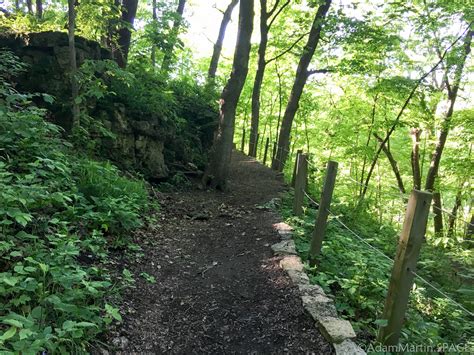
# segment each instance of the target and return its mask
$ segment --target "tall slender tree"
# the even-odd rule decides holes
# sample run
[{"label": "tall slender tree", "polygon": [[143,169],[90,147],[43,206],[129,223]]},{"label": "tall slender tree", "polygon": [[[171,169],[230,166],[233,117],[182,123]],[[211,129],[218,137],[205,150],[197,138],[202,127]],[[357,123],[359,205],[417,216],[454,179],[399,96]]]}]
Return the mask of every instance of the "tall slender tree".
[{"label": "tall slender tree", "polygon": [[322,27],[328,11],[331,4],[332,0],[324,0],[318,9],[311,28],[309,36],[298,65],[294,82],[281,124],[276,155],[272,163],[272,168],[281,172],[288,155],[291,128],[299,103],[302,93],[308,77],[308,68],[312,58],[320,40]]},{"label": "tall slender tree", "polygon": [[[473,25],[471,22],[470,28],[467,32],[463,42],[463,45],[459,54],[455,65],[453,82],[449,83],[448,68],[446,68],[446,73],[444,77],[445,82],[448,93],[448,109],[444,115],[440,131],[436,145],[432,155],[430,164],[425,183],[425,189],[428,191],[434,191],[438,174],[441,158],[447,139],[451,125],[451,121],[454,111],[454,107],[457,97],[461,81],[466,60],[471,51],[471,44],[474,33]],[[435,191],[433,201],[433,207],[435,234],[441,236],[443,235],[444,226],[442,218],[442,203],[440,191]]]},{"label": "tall slender tree", "polygon": [[122,6],[121,19],[124,25],[119,27],[121,28],[118,31],[118,36],[117,41],[118,49],[115,54],[116,60],[120,67],[125,68],[127,64],[129,50],[130,46],[131,38],[131,29],[133,26],[137,10],[138,4],[138,0],[122,0]]},{"label": "tall slender tree", "polygon": [[[156,0],[153,0],[152,3],[152,15],[153,23],[156,27],[157,15],[157,4]],[[151,59],[153,70],[155,70],[156,62],[156,45],[153,43],[151,51]]]},{"label": "tall slender tree", "polygon": [[223,17],[220,26],[218,36],[213,48],[213,52],[210,63],[208,71],[208,79],[212,80],[215,78],[217,70],[223,43],[225,36],[226,29],[231,19],[232,14],[233,10],[238,3],[239,0],[231,0],[231,2],[223,13]]},{"label": "tall slender tree", "polygon": [[72,107],[73,120],[72,125],[73,129],[78,127],[80,123],[80,110],[78,102],[77,104],[77,99],[79,91],[78,83],[76,78],[77,66],[76,58],[75,37],[75,20],[76,16],[75,5],[76,5],[75,0],[68,0],[68,42],[69,48],[70,70],[71,91]]},{"label": "tall slender tree", "polygon": [[36,0],[36,17],[40,19],[43,17],[43,4],[42,0]]},{"label": "tall slender tree", "polygon": [[174,52],[175,46],[178,40],[179,31],[182,25],[182,21],[186,0],[179,0],[178,5],[176,12],[176,16],[169,36],[168,47],[165,51],[161,67],[161,71],[166,74],[168,73],[172,64],[174,56]]},{"label": "tall slender tree", "polygon": [[32,0],[26,0],[28,14],[33,14],[33,5]]},{"label": "tall slender tree", "polygon": [[448,135],[451,124],[451,120],[454,112],[454,107],[457,97],[461,81],[466,60],[471,51],[471,46],[472,38],[474,35],[474,26],[471,21],[470,27],[464,38],[462,49],[458,56],[454,72],[454,78],[451,84],[447,75],[445,75],[446,86],[448,93],[448,109],[444,115],[440,132],[436,146],[431,158],[431,162],[426,179],[425,188],[428,192],[433,190],[438,172],[441,158]]},{"label": "tall slender tree", "polygon": [[267,11],[267,0],[260,0],[260,42],[258,50],[258,58],[257,71],[255,76],[252,95],[251,127],[249,145],[249,155],[254,157],[256,156],[257,140],[259,124],[260,104],[260,99],[265,70],[268,63],[265,58],[266,51],[268,43],[268,35],[272,25],[278,16],[290,2],[289,0],[285,1],[280,8],[280,0],[276,0],[271,10]]},{"label": "tall slender tree", "polygon": [[203,178],[203,185],[208,185],[223,190],[227,189],[227,181],[232,150],[235,121],[236,109],[248,72],[248,66],[251,44],[251,37],[253,29],[254,5],[254,0],[240,0],[240,8],[237,41],[233,61],[233,65],[231,75],[221,94],[220,103],[219,121],[212,148],[210,152],[209,163]]}]

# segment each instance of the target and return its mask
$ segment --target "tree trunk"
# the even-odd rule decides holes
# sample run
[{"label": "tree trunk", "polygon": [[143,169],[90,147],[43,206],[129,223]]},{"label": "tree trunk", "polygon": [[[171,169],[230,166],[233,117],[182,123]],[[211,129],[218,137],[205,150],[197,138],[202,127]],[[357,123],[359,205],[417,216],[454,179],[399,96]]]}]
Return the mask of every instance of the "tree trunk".
[{"label": "tree trunk", "polygon": [[[403,194],[407,193],[406,192],[404,185],[397,162],[394,158],[388,146],[384,145],[383,146],[383,151],[388,159],[393,171],[396,178],[398,187],[400,192]],[[374,137],[378,140],[381,145],[383,141],[383,139],[382,138],[375,133],[374,132]]]},{"label": "tree trunk", "polygon": [[440,192],[436,191],[434,192],[433,193],[433,206],[434,222],[434,226],[435,236],[440,237],[444,236],[443,235],[443,220],[442,207],[441,196]]},{"label": "tree trunk", "polygon": [[26,0],[27,7],[28,13],[29,14],[31,14],[29,15],[33,14],[33,9],[32,0]]},{"label": "tree trunk", "polygon": [[420,141],[420,137],[422,130],[418,128],[412,128],[410,134],[411,134],[413,143],[411,155],[411,161],[413,180],[413,185],[414,189],[421,190],[421,179],[420,156],[420,151],[419,147]]},{"label": "tree trunk", "polygon": [[448,82],[447,84],[449,107],[444,117],[439,137],[434,151],[432,155],[431,162],[426,179],[425,186],[425,190],[432,191],[434,187],[439,168],[441,158],[447,138],[454,109],[454,105],[456,101],[459,87],[465,63],[471,49],[472,36],[474,35],[474,30],[470,29],[467,33],[463,43],[464,50],[459,62],[456,66],[453,85],[451,87]]},{"label": "tree trunk", "polygon": [[254,6],[254,0],[241,0],[239,17],[238,34],[231,75],[221,95],[220,104],[219,123],[212,148],[210,154],[209,164],[203,178],[203,183],[205,186],[209,184],[213,187],[223,190],[227,190],[227,180],[231,155],[232,151],[236,109],[248,72],[248,66],[251,44],[251,36],[253,28]]},{"label": "tree trunk", "polygon": [[[279,62],[275,61],[275,68],[278,79],[278,95],[279,103],[278,112],[278,116],[275,134],[275,142],[277,142],[279,133],[282,115],[283,94],[282,83],[282,74],[279,72],[278,63]],[[275,157],[276,150],[274,146],[272,160],[272,162]]]},{"label": "tree trunk", "polygon": [[162,73],[166,74],[168,73],[173,61],[173,56],[174,48],[178,38],[179,32],[180,27],[182,23],[182,19],[184,11],[186,0],[179,0],[178,7],[176,12],[177,16],[174,20],[170,35],[169,46],[165,51],[164,56],[162,63],[161,68]]},{"label": "tree trunk", "polygon": [[43,7],[42,0],[36,0],[36,17],[40,19],[43,17]]},{"label": "tree trunk", "polygon": [[288,156],[289,141],[292,123],[299,105],[299,101],[308,77],[308,67],[318,45],[321,34],[322,26],[326,15],[329,9],[332,0],[324,0],[318,9],[306,44],[299,62],[294,82],[287,105],[283,118],[279,135],[277,153],[275,158],[272,163],[272,168],[278,171],[282,171],[286,160]]},{"label": "tree trunk", "polygon": [[232,0],[224,12],[222,20],[220,26],[217,40],[213,48],[213,53],[211,59],[210,65],[208,71],[208,79],[214,79],[216,75],[217,70],[223,43],[227,26],[231,19],[232,13],[239,0]]},{"label": "tree trunk", "polygon": [[118,50],[116,54],[116,60],[118,64],[121,68],[125,68],[127,64],[129,50],[130,46],[131,38],[131,32],[130,28],[133,27],[134,21],[136,15],[138,4],[138,0],[123,0],[122,5],[122,9],[121,20],[129,25],[120,28],[118,32],[118,38],[117,42],[118,46]]},{"label": "tree trunk", "polygon": [[461,184],[456,195],[455,202],[455,203],[452,210],[448,220],[448,227],[447,236],[448,238],[452,238],[454,234],[455,222],[456,222],[457,214],[458,211],[461,206],[462,200],[461,198],[462,194],[462,188],[463,184]]},{"label": "tree trunk", "polygon": [[256,157],[256,138],[258,135],[260,111],[260,101],[261,91],[265,70],[268,63],[276,59],[275,57],[269,61],[265,61],[265,57],[268,41],[268,34],[272,25],[284,8],[288,5],[290,1],[286,1],[278,10],[280,0],[276,0],[271,10],[267,12],[267,0],[260,0],[260,38],[261,36],[258,52],[258,62],[256,75],[254,81],[252,96],[251,128],[249,146],[249,156]]},{"label": "tree trunk", "polygon": [[365,170],[367,162],[367,153],[371,139],[374,127],[376,113],[377,103],[379,95],[379,93],[377,93],[374,98],[372,109],[371,118],[371,123],[367,137],[365,148],[364,157],[361,172],[360,181],[359,196],[362,195],[362,190],[364,182],[364,178]]},{"label": "tree trunk", "polygon": [[471,217],[470,222],[467,226],[466,233],[466,238],[468,238],[470,240],[474,235],[474,214],[472,214]]},{"label": "tree trunk", "polygon": [[443,61],[448,52],[448,49],[452,48],[463,36],[460,36],[441,54],[438,62],[428,71],[419,78],[415,84],[392,125],[388,131],[383,141],[377,150],[370,167],[366,177],[365,182],[362,193],[359,199],[359,204],[361,204],[367,192],[369,182],[374,169],[380,154],[384,146],[388,141],[391,136],[395,130],[399,122],[401,117],[414,95],[417,89],[424,79],[434,72],[437,68]]},{"label": "tree trunk", "polygon": [[258,65],[253,87],[252,96],[251,119],[251,126],[249,146],[249,156],[256,157],[256,139],[258,132],[259,124],[260,102],[261,89],[263,81],[266,64],[265,59],[265,53],[267,48],[269,27],[267,23],[268,18],[267,5],[267,0],[260,0],[261,9],[260,10],[260,34],[261,38],[258,50]]},{"label": "tree trunk", "polygon": [[[156,48],[155,44],[152,44],[151,54],[151,58],[152,66],[153,70],[155,70],[156,62]],[[152,17],[154,25],[156,26],[157,15],[156,10],[157,12],[157,5],[156,0],[153,0],[152,3]]]},{"label": "tree trunk", "polygon": [[409,95],[405,101],[396,118],[389,130],[387,132],[384,139],[380,144],[376,152],[369,169],[363,185],[363,189],[359,199],[359,204],[361,204],[366,195],[371,177],[376,164],[381,152],[384,148],[393,133],[398,125],[400,119],[422,81],[436,69],[444,59],[445,54],[446,56],[447,50],[445,52],[437,63],[427,72],[418,79],[415,85],[412,89]]},{"label": "tree trunk", "polygon": [[68,42],[69,48],[70,70],[71,89],[72,107],[72,114],[73,118],[72,125],[72,129],[77,128],[80,124],[80,109],[77,100],[79,92],[78,87],[78,83],[76,78],[77,66],[76,58],[75,39],[75,0],[68,0]]}]

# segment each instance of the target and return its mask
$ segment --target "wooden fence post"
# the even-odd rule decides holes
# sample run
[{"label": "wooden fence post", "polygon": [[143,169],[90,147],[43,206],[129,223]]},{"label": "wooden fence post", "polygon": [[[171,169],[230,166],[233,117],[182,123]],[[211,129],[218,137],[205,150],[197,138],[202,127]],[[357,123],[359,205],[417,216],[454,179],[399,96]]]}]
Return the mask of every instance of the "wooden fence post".
[{"label": "wooden fence post", "polygon": [[428,192],[413,190],[410,196],[407,207],[403,226],[399,240],[397,251],[392,271],[389,288],[385,303],[382,319],[387,320],[387,325],[380,328],[377,340],[385,345],[397,345],[400,337],[404,319],[409,299],[409,294],[414,282],[414,273],[424,236],[432,198],[432,194]]},{"label": "wooden fence post", "polygon": [[270,138],[268,137],[267,136],[266,141],[264,153],[263,164],[265,165],[266,163],[268,151]]},{"label": "wooden fence post", "polygon": [[293,209],[293,214],[297,216],[301,215],[303,211],[304,191],[306,187],[307,175],[307,165],[306,154],[300,154],[297,161],[296,168],[296,174],[294,194]]},{"label": "wooden fence post", "polygon": [[328,216],[337,174],[338,163],[334,161],[329,161],[327,165],[325,180],[321,194],[318,211],[318,214],[313,231],[309,255],[309,262],[311,266],[315,265],[320,254],[326,229]]},{"label": "wooden fence post", "polygon": [[301,153],[302,155],[302,150],[298,148],[295,160],[295,162],[292,177],[291,183],[291,187],[295,187],[296,174],[298,158]]},{"label": "wooden fence post", "polygon": [[244,127],[243,130],[241,144],[241,152],[244,153],[245,140],[245,136],[246,132]]}]

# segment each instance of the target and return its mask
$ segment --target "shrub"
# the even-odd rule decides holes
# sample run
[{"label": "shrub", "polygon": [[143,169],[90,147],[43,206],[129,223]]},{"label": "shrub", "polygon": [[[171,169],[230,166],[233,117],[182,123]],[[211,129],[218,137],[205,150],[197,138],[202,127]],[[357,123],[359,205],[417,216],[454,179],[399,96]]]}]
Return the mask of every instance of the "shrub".
[{"label": "shrub", "polygon": [[95,337],[113,320],[121,320],[118,310],[106,302],[110,299],[112,284],[106,270],[105,258],[109,244],[104,234],[109,233],[109,241],[113,242],[141,224],[140,214],[147,206],[147,193],[143,182],[122,177],[117,168],[106,162],[97,162],[72,150],[70,145],[60,138],[61,131],[58,127],[44,120],[45,112],[31,104],[31,95],[19,94],[9,80],[12,73],[23,68],[10,53],[0,52],[0,122],[0,353],[35,353],[46,351],[53,353],[84,353]]}]

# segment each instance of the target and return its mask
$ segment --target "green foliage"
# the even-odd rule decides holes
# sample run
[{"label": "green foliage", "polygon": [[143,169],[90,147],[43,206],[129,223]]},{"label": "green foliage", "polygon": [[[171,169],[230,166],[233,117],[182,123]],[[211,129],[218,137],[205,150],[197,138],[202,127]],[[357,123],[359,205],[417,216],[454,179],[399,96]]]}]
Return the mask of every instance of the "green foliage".
[{"label": "green foliage", "polygon": [[[31,105],[30,96],[18,93],[10,81],[2,80],[0,90],[0,352],[37,353],[45,350],[52,353],[84,353],[92,340],[113,320],[122,320],[117,309],[103,302],[111,298],[112,284],[105,265],[108,246],[141,224],[140,214],[147,206],[147,193],[143,182],[131,180],[121,177],[118,170],[109,163],[96,162],[72,150],[70,145],[61,139],[58,127],[44,120],[45,111]],[[15,70],[22,70],[16,58],[2,51],[0,73],[5,80]]]}]

